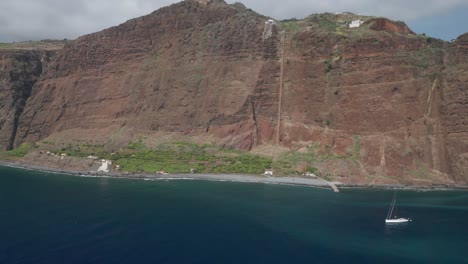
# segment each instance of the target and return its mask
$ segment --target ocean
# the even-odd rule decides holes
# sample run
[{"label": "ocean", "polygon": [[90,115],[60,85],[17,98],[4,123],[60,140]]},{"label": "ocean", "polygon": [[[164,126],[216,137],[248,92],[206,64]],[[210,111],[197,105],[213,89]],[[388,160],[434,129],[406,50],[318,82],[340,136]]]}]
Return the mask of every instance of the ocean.
[{"label": "ocean", "polygon": [[468,192],[456,191],[398,191],[397,215],[414,219],[411,223],[390,226],[383,223],[393,195],[391,190],[344,189],[339,194],[325,189],[305,187],[243,183],[198,181],[192,180],[154,181],[102,178],[87,178],[0,167],[0,263],[271,263],[468,263]]}]

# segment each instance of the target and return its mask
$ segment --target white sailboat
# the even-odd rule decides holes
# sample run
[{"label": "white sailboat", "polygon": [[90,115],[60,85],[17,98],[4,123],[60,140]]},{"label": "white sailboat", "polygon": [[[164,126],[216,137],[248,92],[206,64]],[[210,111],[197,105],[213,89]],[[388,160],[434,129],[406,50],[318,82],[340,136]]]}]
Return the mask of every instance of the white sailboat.
[{"label": "white sailboat", "polygon": [[385,220],[386,223],[404,223],[412,221],[410,220],[412,219],[406,218],[397,218],[396,216],[392,218],[396,202],[396,190],[395,192],[392,201],[389,211]]}]

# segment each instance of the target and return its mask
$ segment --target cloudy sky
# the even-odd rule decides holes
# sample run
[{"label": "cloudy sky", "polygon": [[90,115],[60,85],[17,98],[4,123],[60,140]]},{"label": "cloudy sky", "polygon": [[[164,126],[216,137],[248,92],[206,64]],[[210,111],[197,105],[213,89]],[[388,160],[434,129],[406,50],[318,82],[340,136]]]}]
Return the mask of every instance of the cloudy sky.
[{"label": "cloudy sky", "polygon": [[[81,35],[98,31],[124,22],[129,19],[147,14],[159,8],[180,1],[176,0],[0,0],[0,42],[22,41],[29,40],[75,38]],[[282,19],[295,17],[300,18],[315,13],[348,11],[365,15],[385,16],[392,19],[405,21],[414,31],[443,39],[450,40],[468,31],[468,0],[326,0],[227,0],[227,3],[240,2],[259,13],[278,19]]]}]

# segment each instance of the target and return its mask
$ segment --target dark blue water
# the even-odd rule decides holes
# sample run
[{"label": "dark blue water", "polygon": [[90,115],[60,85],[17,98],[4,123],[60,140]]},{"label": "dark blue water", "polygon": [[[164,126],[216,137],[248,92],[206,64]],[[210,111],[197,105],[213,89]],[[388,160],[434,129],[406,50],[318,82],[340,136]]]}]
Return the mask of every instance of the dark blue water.
[{"label": "dark blue water", "polygon": [[160,181],[154,182],[131,180],[84,178],[5,168],[0,168],[0,263],[410,263],[468,263],[468,192],[423,192],[399,191],[398,215],[414,219],[413,223],[397,226],[385,226],[384,221],[393,192],[374,190],[345,190],[337,194],[328,190],[300,187],[234,183],[193,181]]}]

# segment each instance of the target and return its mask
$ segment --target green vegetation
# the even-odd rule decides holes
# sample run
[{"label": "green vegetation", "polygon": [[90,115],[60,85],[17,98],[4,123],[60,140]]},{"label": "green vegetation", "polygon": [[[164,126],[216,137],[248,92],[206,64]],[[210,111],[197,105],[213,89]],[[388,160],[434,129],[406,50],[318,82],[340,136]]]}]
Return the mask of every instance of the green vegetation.
[{"label": "green vegetation", "polygon": [[329,60],[325,60],[324,63],[326,65],[325,70],[327,73],[331,71],[332,69],[333,71],[334,66],[333,68],[333,63]]},{"label": "green vegetation", "polygon": [[[37,144],[37,148],[43,152],[49,151],[55,154],[60,154],[64,153],[71,157],[84,158],[91,156],[100,159],[111,159],[115,165],[119,165],[122,172],[139,172],[154,173],[160,171],[171,173],[189,173],[193,170],[198,173],[225,173],[262,174],[266,169],[273,168],[276,175],[286,175],[301,174],[307,172],[317,174],[319,170],[315,167],[322,161],[337,159],[354,159],[353,153],[347,156],[341,156],[330,154],[330,146],[321,147],[319,143],[309,147],[304,151],[292,151],[281,154],[275,158],[252,154],[248,152],[209,144],[201,145],[185,142],[165,143],[149,149],[142,141],[134,141],[114,152],[107,150],[105,145],[95,144],[62,144],[44,141]],[[0,158],[7,160],[23,157],[36,145],[24,144],[14,150],[2,152]],[[359,152],[360,146],[360,141],[355,141],[354,152]]]},{"label": "green vegetation", "polygon": [[361,136],[356,135],[358,136],[353,136],[354,145],[353,148],[353,153],[352,153],[354,157],[359,158],[361,155]]},{"label": "green vegetation", "polygon": [[42,50],[57,50],[62,48],[66,44],[68,40],[64,39],[65,40],[52,40],[30,41],[21,42],[5,43],[0,43],[0,49],[12,49],[33,50],[39,49]]},{"label": "green vegetation", "polygon": [[280,21],[280,25],[283,30],[289,33],[295,33],[299,31],[300,31],[301,28],[300,23],[301,22],[296,19],[290,19],[286,20]]},{"label": "green vegetation", "polygon": [[307,166],[305,170],[306,172],[310,172],[311,173],[316,174],[318,173],[318,169],[316,167],[308,166]]},{"label": "green vegetation", "polygon": [[264,157],[253,155],[249,153],[235,150],[227,149],[212,145],[199,145],[183,142],[162,144],[153,149],[145,149],[141,147],[140,143],[133,143],[110,157],[113,161],[121,166],[121,170],[132,172],[149,172],[166,171],[170,173],[187,173],[194,169],[198,172],[205,173],[240,173],[259,174],[271,166],[271,159]]},{"label": "green vegetation", "polygon": [[[235,173],[258,174],[263,173],[265,169],[270,168],[272,162],[271,158],[254,155],[240,150],[228,149],[213,145],[200,145],[184,142],[161,144],[152,149],[147,148],[142,141],[136,141],[128,144],[128,145],[113,153],[107,151],[103,145],[81,144],[74,145],[70,144],[66,146],[60,147],[55,146],[50,151],[53,153],[65,153],[69,156],[80,157],[87,157],[91,155],[101,158],[111,160],[116,164],[120,165],[121,171],[136,172],[144,172],[153,173],[159,171],[165,171],[171,173],[189,173],[193,168],[196,172],[205,173]],[[54,146],[47,142],[47,147]]]},{"label": "green vegetation", "polygon": [[336,22],[323,19],[324,20],[319,20],[318,23],[319,27],[325,30],[330,31],[336,31],[337,27],[338,27]]},{"label": "green vegetation", "polygon": [[445,52],[442,48],[428,47],[426,47],[410,53],[402,54],[400,55],[402,56],[406,56],[408,65],[410,66],[414,66],[423,69],[427,69],[432,65],[437,65],[441,63],[443,59]]},{"label": "green vegetation", "polygon": [[129,143],[127,147],[127,148],[131,150],[141,150],[145,149],[145,147],[143,143],[141,142],[143,141],[137,141],[139,142]]},{"label": "green vegetation", "polygon": [[0,49],[10,49],[14,48],[14,44],[12,43],[0,43]]},{"label": "green vegetation", "polygon": [[34,146],[35,145],[25,143],[12,150],[8,151],[4,151],[0,152],[0,158],[6,160],[10,160],[12,159],[24,157]]},{"label": "green vegetation", "polygon": [[294,17],[293,18],[281,20],[280,22],[295,22],[300,21],[300,20]]},{"label": "green vegetation", "polygon": [[69,144],[65,146],[57,145],[52,142],[44,142],[44,141],[40,143],[47,146],[48,150],[53,153],[59,154],[64,153],[68,155],[68,156],[81,157],[81,158],[86,157],[90,155],[95,155],[101,157],[107,157],[111,155],[108,152],[104,147],[104,145],[83,144],[79,144],[73,145],[74,144]]},{"label": "green vegetation", "polygon": [[340,62],[341,62],[343,58],[342,54],[332,54],[332,57],[329,59],[324,60],[323,62],[325,65],[325,70],[327,73],[333,70],[337,64],[338,66]]},{"label": "green vegetation", "polygon": [[349,27],[341,27],[337,28],[337,34],[345,36],[350,40],[353,41],[360,39],[374,39],[378,42],[380,37],[384,34],[390,34],[390,33],[383,31],[377,31],[371,30],[367,24],[363,24],[358,28],[354,28],[350,29]]},{"label": "green vegetation", "polygon": [[309,147],[306,152],[301,152],[293,151],[285,153],[279,156],[277,160],[272,164],[273,169],[278,173],[284,175],[301,174],[305,172],[310,172],[316,174],[319,170],[313,166],[319,163],[327,160],[346,159],[351,159],[354,157],[348,156],[344,156],[329,154],[328,151],[329,147],[325,146],[325,154],[320,153],[320,145],[316,143],[316,145]]},{"label": "green vegetation", "polygon": [[33,146],[31,144],[25,143],[24,143],[17,148],[7,152],[9,156],[18,157],[23,157],[30,151]]}]

